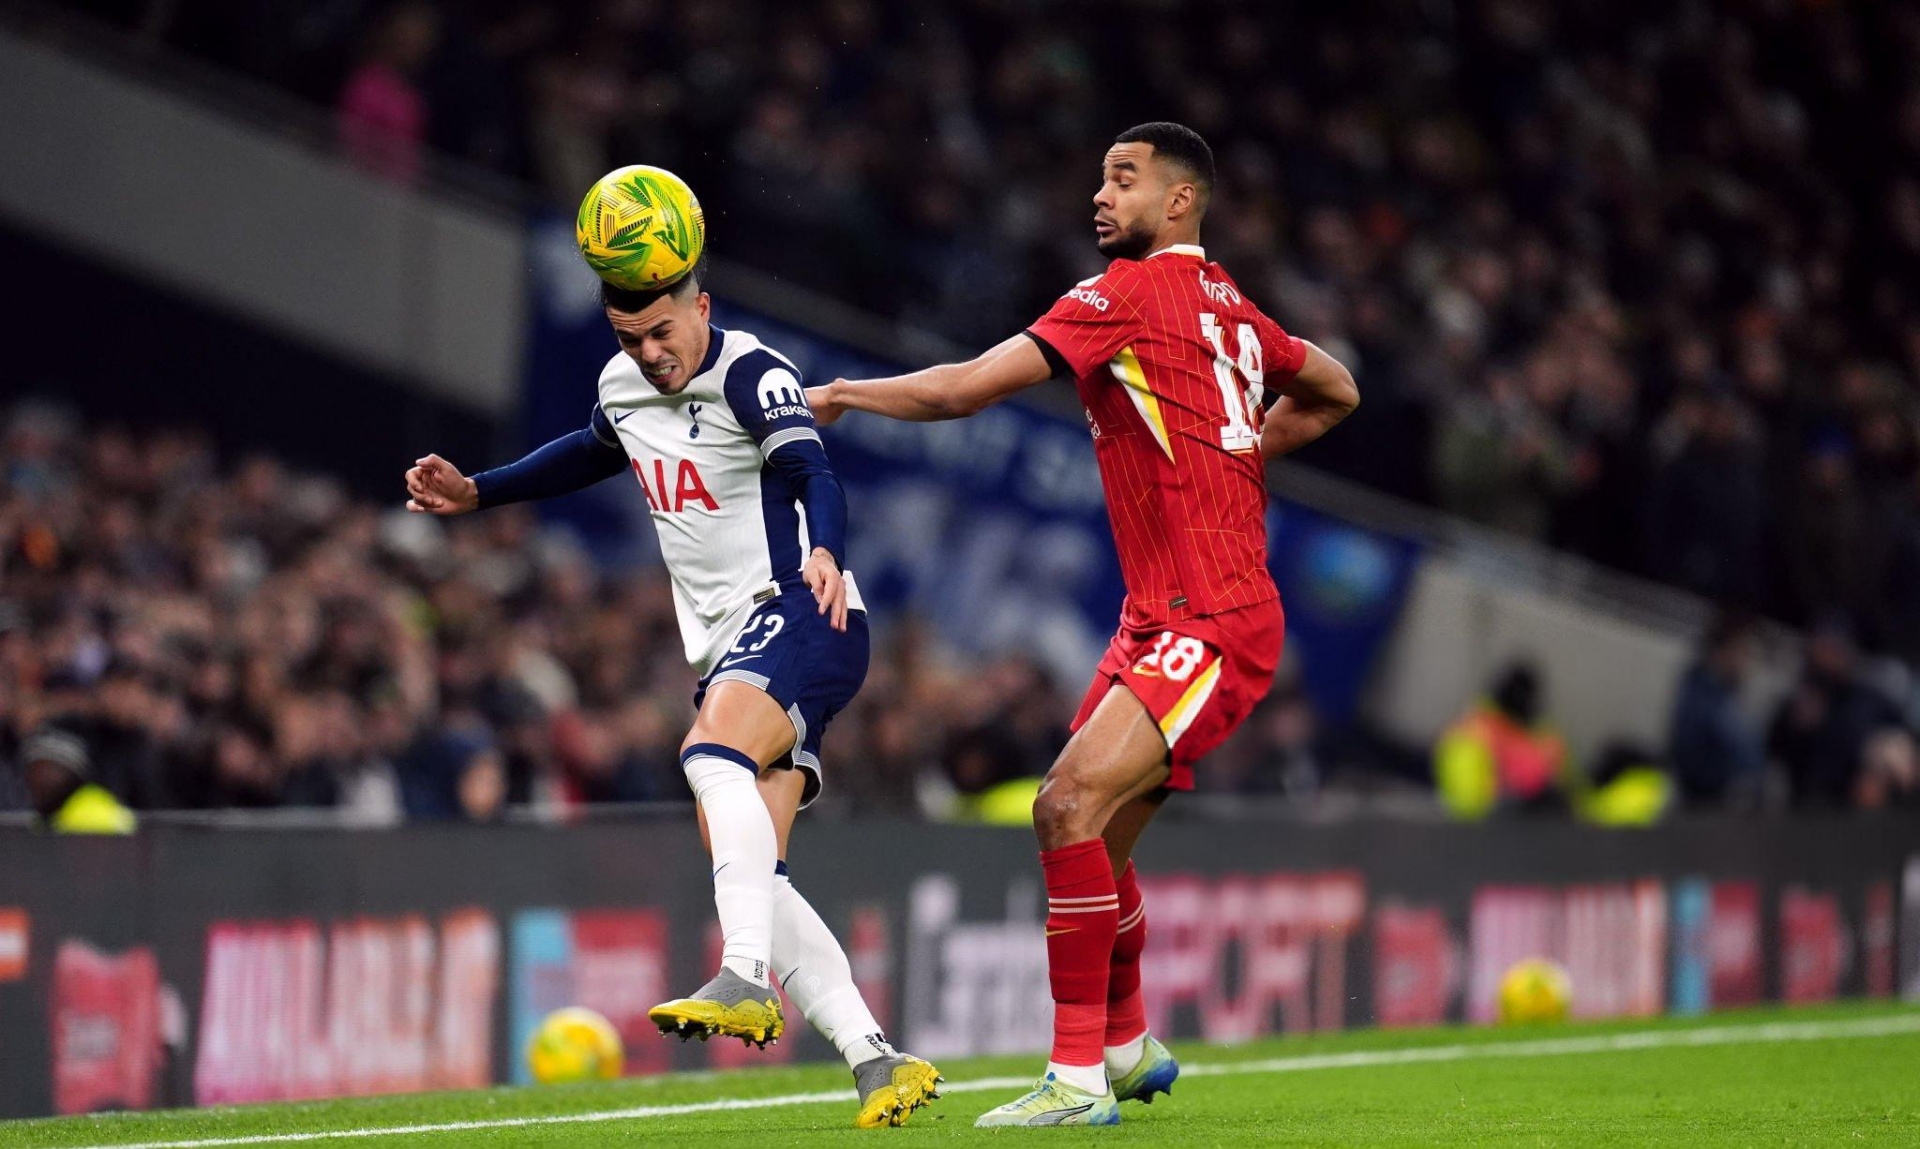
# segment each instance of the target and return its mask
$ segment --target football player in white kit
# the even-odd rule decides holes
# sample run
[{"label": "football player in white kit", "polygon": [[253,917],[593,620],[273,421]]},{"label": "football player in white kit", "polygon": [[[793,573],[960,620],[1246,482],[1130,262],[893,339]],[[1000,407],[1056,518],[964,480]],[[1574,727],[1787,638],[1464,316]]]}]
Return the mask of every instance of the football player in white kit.
[{"label": "football player in white kit", "polygon": [[820,745],[825,726],[855,695],[867,671],[869,644],[865,613],[851,573],[844,571],[846,507],[793,364],[745,332],[714,327],[699,267],[675,285],[648,293],[603,286],[602,303],[622,348],[603,369],[589,425],[505,466],[468,477],[438,455],[424,456],[406,475],[410,511],[449,515],[572,492],[631,468],[638,478],[659,535],[688,659],[700,677],[694,722],[681,753],[712,856],[716,904],[724,938],[722,969],[704,988],[649,1012],[665,1034],[735,1036],[760,1045],[780,1037],[784,1024],[773,975],[811,1023],[849,1060],[860,1096],[859,1127],[897,1125],[938,1093],[934,1066],[890,1047],[855,986],[844,951],[786,874],[787,839],[796,816],[821,790]]}]

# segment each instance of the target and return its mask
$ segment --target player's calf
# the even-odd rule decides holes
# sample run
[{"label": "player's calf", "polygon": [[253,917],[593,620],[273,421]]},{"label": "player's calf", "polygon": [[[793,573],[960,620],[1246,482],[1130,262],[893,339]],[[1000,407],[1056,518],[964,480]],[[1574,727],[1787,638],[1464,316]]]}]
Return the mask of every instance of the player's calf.
[{"label": "player's calf", "polygon": [[681,763],[705,818],[713,861],[714,898],[724,938],[721,973],[693,994],[658,1005],[648,1015],[663,1033],[689,1037],[733,1036],[762,1047],[780,1037],[784,1024],[777,993],[770,984],[775,868],[778,850],[777,833],[758,786],[759,765],[751,755],[714,741],[688,744]]},{"label": "player's calf", "polygon": [[716,906],[723,932],[723,965],[742,978],[765,988],[769,975],[773,926],[774,876],[778,847],[773,821],[758,791],[758,763],[741,751],[716,743],[700,743],[689,746],[683,754],[682,767],[703,813],[710,838]]},{"label": "player's calf", "polygon": [[1104,1039],[1110,1071],[1115,1068],[1115,1051],[1120,1050],[1121,1071],[1131,1068],[1138,1056],[1140,1043],[1147,1031],[1140,965],[1146,946],[1147,926],[1145,907],[1133,862],[1129,860],[1116,875],[1115,886],[1118,902],[1118,923],[1109,961],[1107,1024]]},{"label": "player's calf", "polygon": [[939,1072],[931,1063],[892,1048],[863,999],[839,942],[794,885],[784,861],[776,870],[774,968],[794,1006],[846,1059],[856,1081],[859,1103],[854,1124],[858,1129],[905,1125],[913,1112],[938,1096]]}]

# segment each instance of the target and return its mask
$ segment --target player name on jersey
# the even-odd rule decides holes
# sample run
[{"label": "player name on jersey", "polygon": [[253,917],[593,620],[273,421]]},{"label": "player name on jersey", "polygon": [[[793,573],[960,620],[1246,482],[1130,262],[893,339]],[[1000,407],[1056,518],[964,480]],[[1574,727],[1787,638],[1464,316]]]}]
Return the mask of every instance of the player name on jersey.
[{"label": "player name on jersey", "polygon": [[1104,273],[1069,290],[1028,332],[1058,354],[1072,372],[1094,434],[1097,458],[1128,595],[1122,618],[1126,626],[1143,627],[1269,601],[1278,596],[1266,566],[1264,462],[1259,448],[1261,424],[1279,389],[1305,362],[1305,346],[1247,300],[1224,270],[1197,246],[1175,245],[1142,260],[1115,260]]}]

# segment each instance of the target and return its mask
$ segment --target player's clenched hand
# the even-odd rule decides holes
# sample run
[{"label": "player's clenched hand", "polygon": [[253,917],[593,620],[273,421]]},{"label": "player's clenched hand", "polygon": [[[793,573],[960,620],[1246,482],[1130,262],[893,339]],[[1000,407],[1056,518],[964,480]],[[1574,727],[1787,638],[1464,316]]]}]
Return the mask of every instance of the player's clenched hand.
[{"label": "player's clenched hand", "polygon": [[836,630],[845,632],[848,607],[845,581],[833,555],[824,548],[815,548],[803,568],[803,580],[815,595],[819,613],[829,615],[830,625]]},{"label": "player's clenched hand", "polygon": [[841,416],[845,410],[834,395],[833,388],[844,383],[844,380],[835,380],[833,385],[811,387],[806,390],[806,397],[816,423],[823,426],[831,424]]},{"label": "player's clenched hand", "polygon": [[455,515],[478,509],[478,496],[475,484],[450,463],[433,454],[417,459],[416,465],[406,473],[406,484],[409,496],[406,506],[410,512]]}]

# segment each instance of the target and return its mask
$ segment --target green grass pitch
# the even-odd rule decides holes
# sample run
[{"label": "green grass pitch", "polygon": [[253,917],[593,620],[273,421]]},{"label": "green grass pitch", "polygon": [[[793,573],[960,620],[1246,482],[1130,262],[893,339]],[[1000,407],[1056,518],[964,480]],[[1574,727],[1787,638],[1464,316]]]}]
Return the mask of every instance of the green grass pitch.
[{"label": "green grass pitch", "polygon": [[1166,1145],[1382,1145],[1454,1143],[1517,1145],[1787,1145],[1872,1142],[1920,1146],[1920,1010],[1883,1005],[1758,1011],[1653,1023],[1355,1033],[1279,1039],[1233,1047],[1179,1046],[1185,1072],[1173,1096],[1148,1107],[1127,1103],[1120,1128],[1043,1131],[972,1129],[975,1115],[1016,1095],[1041,1062],[1037,1057],[971,1059],[943,1064],[950,1090],[903,1129],[855,1132],[849,1076],[837,1065],[682,1075],[570,1088],[524,1089],[0,1123],[0,1147],[309,1145],[316,1146],[592,1146],[638,1144],[773,1145],[838,1143],[855,1136],[886,1143],[984,1144],[1035,1138]]}]

